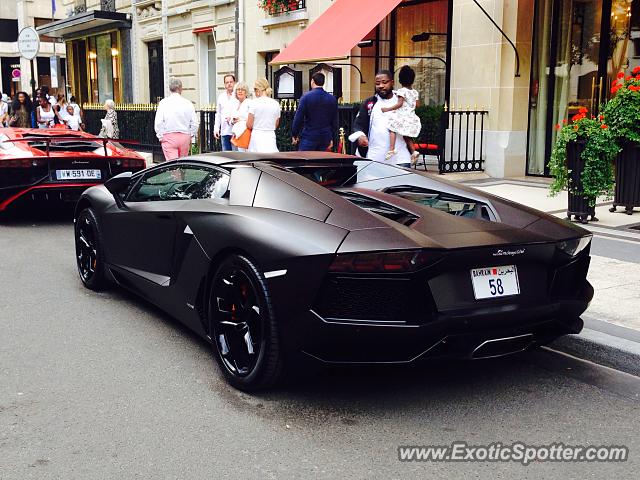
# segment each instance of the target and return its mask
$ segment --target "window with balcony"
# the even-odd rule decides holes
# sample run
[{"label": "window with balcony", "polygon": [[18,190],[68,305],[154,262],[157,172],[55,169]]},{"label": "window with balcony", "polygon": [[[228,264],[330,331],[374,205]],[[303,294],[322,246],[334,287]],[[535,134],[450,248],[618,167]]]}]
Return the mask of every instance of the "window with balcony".
[{"label": "window with balcony", "polygon": [[260,0],[258,3],[259,7],[263,9],[267,14],[272,15],[276,15],[289,12],[300,10],[305,8],[306,0]]}]

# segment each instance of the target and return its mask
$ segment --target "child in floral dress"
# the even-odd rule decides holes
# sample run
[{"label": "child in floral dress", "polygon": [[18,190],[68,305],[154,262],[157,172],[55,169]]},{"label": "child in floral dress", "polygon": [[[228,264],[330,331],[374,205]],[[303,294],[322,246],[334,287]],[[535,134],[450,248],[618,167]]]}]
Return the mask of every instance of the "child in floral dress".
[{"label": "child in floral dress", "polygon": [[419,154],[414,148],[413,143],[413,139],[419,136],[421,128],[421,123],[419,118],[415,113],[419,93],[412,88],[415,77],[415,71],[410,67],[406,65],[400,69],[399,78],[402,87],[395,92],[399,100],[394,106],[382,108],[382,112],[389,112],[388,121],[388,127],[390,135],[390,145],[389,150],[385,155],[385,159],[389,159],[396,154],[395,145],[397,135],[402,135],[406,143],[408,149],[412,157],[412,163],[415,163]]}]

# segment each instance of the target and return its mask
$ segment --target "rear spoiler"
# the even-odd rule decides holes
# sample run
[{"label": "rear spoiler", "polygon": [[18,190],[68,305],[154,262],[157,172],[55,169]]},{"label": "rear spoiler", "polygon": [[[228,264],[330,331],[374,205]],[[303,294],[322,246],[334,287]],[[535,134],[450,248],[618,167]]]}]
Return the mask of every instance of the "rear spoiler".
[{"label": "rear spoiler", "polygon": [[[108,157],[107,144],[115,141],[115,139],[96,137],[84,137],[77,135],[57,135],[53,136],[31,137],[2,140],[0,143],[15,143],[38,142],[46,142],[46,153],[48,158],[50,155],[50,144],[60,140],[66,141],[70,140],[90,142],[102,143],[106,157]],[[139,142],[134,140],[117,140],[122,143],[139,144]]]}]

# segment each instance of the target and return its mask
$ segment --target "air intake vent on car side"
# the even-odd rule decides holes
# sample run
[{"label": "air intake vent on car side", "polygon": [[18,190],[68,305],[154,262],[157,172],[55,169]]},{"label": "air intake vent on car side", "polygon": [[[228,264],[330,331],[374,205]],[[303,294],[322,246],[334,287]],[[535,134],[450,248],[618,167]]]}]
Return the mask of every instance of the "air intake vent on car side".
[{"label": "air intake vent on car side", "polygon": [[415,222],[419,217],[411,213],[394,206],[371,197],[348,191],[342,191],[336,190],[335,193],[348,200],[355,205],[365,210],[382,216],[406,226],[408,226]]},{"label": "air intake vent on car side", "polygon": [[495,221],[491,212],[484,203],[461,196],[409,185],[402,185],[387,188],[382,190],[385,193],[403,198],[424,206],[430,207],[457,216],[472,218],[489,221]]}]

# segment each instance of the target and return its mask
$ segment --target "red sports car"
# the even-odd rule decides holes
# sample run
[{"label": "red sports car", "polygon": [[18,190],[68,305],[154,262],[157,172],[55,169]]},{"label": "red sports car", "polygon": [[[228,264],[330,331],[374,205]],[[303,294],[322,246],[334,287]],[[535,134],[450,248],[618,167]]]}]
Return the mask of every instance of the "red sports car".
[{"label": "red sports car", "polygon": [[0,214],[15,204],[34,201],[64,201],[75,202],[86,188],[103,183],[111,177],[126,171],[135,172],[145,168],[145,160],[137,153],[107,139],[99,138],[87,133],[68,130],[52,129],[47,130],[36,129],[0,128]]}]

